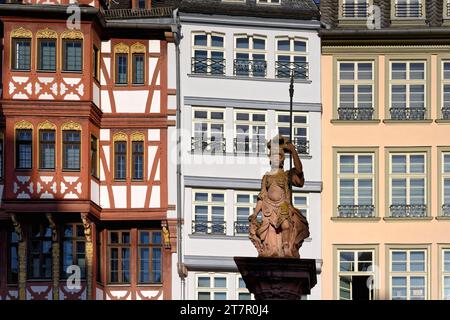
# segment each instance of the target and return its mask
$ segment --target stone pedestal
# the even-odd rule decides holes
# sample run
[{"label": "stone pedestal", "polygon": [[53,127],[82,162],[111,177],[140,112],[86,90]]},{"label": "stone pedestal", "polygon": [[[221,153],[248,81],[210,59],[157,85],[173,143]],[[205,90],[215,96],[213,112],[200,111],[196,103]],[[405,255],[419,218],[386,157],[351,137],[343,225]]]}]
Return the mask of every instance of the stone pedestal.
[{"label": "stone pedestal", "polygon": [[311,290],[317,283],[316,266],[316,261],[312,259],[271,258],[234,257],[235,262],[246,284],[248,290],[254,294],[256,300],[300,300],[301,296],[310,294]]}]

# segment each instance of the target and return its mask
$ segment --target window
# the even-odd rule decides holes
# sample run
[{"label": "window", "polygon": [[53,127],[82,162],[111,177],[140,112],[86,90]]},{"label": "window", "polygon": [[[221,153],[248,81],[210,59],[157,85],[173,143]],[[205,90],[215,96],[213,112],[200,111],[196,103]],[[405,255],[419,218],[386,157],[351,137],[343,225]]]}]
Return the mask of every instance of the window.
[{"label": "window", "polygon": [[266,114],[262,112],[255,112],[240,110],[235,112],[235,134],[234,149],[236,153],[245,153],[266,154]]},{"label": "window", "polygon": [[442,81],[441,86],[442,90],[441,99],[442,103],[441,107],[442,115],[442,119],[446,120],[450,120],[450,61],[443,61],[442,64],[442,72],[441,77]]},{"label": "window", "polygon": [[368,14],[369,0],[342,0],[342,8],[341,15],[343,18],[364,19],[368,16]]},{"label": "window", "polygon": [[441,167],[442,173],[442,208],[442,216],[450,216],[450,152],[444,152],[441,154],[442,158],[442,169]]},{"label": "window", "polygon": [[443,250],[442,251],[442,267],[441,265],[442,271],[442,298],[445,300],[450,300],[450,249],[445,249]]},{"label": "window", "polygon": [[52,232],[50,228],[45,224],[33,223],[31,226],[31,234],[30,245],[31,245],[29,257],[30,258],[29,267],[29,277],[32,279],[51,279],[52,275]]},{"label": "window", "polygon": [[81,132],[76,130],[63,130],[63,170],[80,170],[80,154]]},{"label": "window", "polygon": [[423,0],[393,0],[395,8],[395,17],[400,18],[420,18],[424,16],[424,5],[422,1]]},{"label": "window", "polygon": [[390,213],[392,217],[423,217],[427,215],[426,187],[427,183],[426,170],[426,154],[422,153],[410,153],[406,154],[398,153],[390,153],[390,180]]},{"label": "window", "polygon": [[72,265],[75,265],[79,267],[81,272],[81,278],[85,280],[86,274],[86,268],[85,245],[86,241],[83,224],[78,224],[74,223],[64,225],[63,230],[63,236],[62,265],[62,269],[61,273],[64,278],[71,275],[67,273],[67,268]]},{"label": "window", "polygon": [[425,67],[425,62],[421,61],[408,62],[396,61],[390,61],[390,77],[391,81],[390,86],[390,114],[392,120],[421,120],[425,119],[426,112],[425,105],[426,72]]},{"label": "window", "polygon": [[207,109],[193,108],[193,133],[191,145],[192,152],[199,151],[203,152],[206,151],[213,153],[223,153],[226,151],[226,147],[224,133],[225,118],[224,117],[225,114],[223,110],[219,109]]},{"label": "window", "polygon": [[138,85],[143,85],[145,81],[145,72],[144,74],[145,66],[145,54],[139,53],[133,53],[132,56],[133,62],[132,60],[133,66],[133,74],[132,78],[133,80],[133,84]]},{"label": "window", "polygon": [[249,77],[265,77],[267,72],[266,51],[266,38],[258,36],[240,35],[235,37],[235,52],[234,71],[234,75]]},{"label": "window", "polygon": [[115,153],[114,158],[114,164],[115,180],[125,180],[126,178],[126,168],[127,146],[127,142],[125,141],[115,141],[114,144],[114,149]]},{"label": "window", "polygon": [[63,40],[63,71],[78,72],[82,72],[82,40]]},{"label": "window", "polygon": [[255,207],[258,200],[258,192],[236,192],[235,197],[235,234],[248,235],[249,231],[249,222],[248,218],[253,212]]},{"label": "window", "polygon": [[423,300],[427,299],[428,294],[427,275],[427,250],[402,250],[392,249],[390,252],[390,287],[391,299],[396,300]]},{"label": "window", "polygon": [[55,130],[39,130],[39,151],[40,159],[39,163],[40,169],[47,169],[51,170],[55,169]]},{"label": "window", "polygon": [[215,276],[211,275],[198,275],[196,281],[196,291],[198,300],[227,300],[227,277],[224,275],[220,275]]},{"label": "window", "polygon": [[217,74],[221,75],[225,74],[225,62],[224,53],[225,43],[223,34],[213,33],[193,33],[193,47],[192,70],[193,73],[208,74]]},{"label": "window", "polygon": [[12,69],[17,71],[22,70],[26,70],[24,71],[30,70],[31,66],[31,39],[27,39],[14,38],[12,41]]},{"label": "window", "polygon": [[103,255],[102,251],[103,245],[102,247],[103,239],[103,232],[102,232],[97,229],[96,246],[96,269],[97,267],[96,280],[97,282],[102,283],[103,281],[103,274],[102,270],[103,262]]},{"label": "window", "polygon": [[337,181],[338,189],[338,216],[346,218],[364,218],[373,217],[375,208],[374,203],[375,178],[374,171],[374,154],[360,154],[340,153],[338,156],[338,177]]},{"label": "window", "polygon": [[133,141],[132,144],[132,176],[133,180],[143,180],[144,178],[144,142],[142,141]]},{"label": "window", "polygon": [[293,197],[293,203],[295,208],[299,210],[300,210],[301,214],[308,220],[309,216],[309,205],[308,196],[306,195],[294,194]]},{"label": "window", "polygon": [[139,255],[138,259],[139,273],[139,283],[142,284],[158,283],[162,283],[162,237],[160,231],[139,231]]},{"label": "window", "polygon": [[[307,114],[298,113],[294,112],[292,122],[293,137],[293,141],[299,154],[309,154],[308,123],[308,118]],[[277,125],[279,134],[280,134],[289,139],[291,139],[290,128],[290,114],[287,112],[277,112]]]},{"label": "window", "polygon": [[444,19],[446,19],[450,18],[450,2],[449,0],[445,0],[447,1],[444,1]]},{"label": "window", "polygon": [[128,82],[128,54],[121,53],[115,55],[116,63],[116,84],[127,84]]},{"label": "window", "polygon": [[56,71],[56,39],[39,39],[38,44],[38,70],[43,71]]},{"label": "window", "polygon": [[99,49],[95,46],[93,48],[93,75],[95,80],[99,81],[100,77],[100,53]]},{"label": "window", "polygon": [[11,231],[8,233],[9,241],[8,264],[8,283],[16,284],[18,282],[19,266],[18,248],[19,240],[17,233],[15,231]]},{"label": "window", "polygon": [[98,178],[98,140],[95,136],[91,135],[90,153],[91,171],[91,175]]},{"label": "window", "polygon": [[257,0],[257,3],[260,4],[280,4],[281,2],[281,0]]},{"label": "window", "polygon": [[32,130],[28,129],[17,129],[16,132],[16,169],[32,169]]},{"label": "window", "polygon": [[225,193],[220,191],[193,191],[194,202],[193,200],[194,218],[192,231],[193,233],[214,234],[226,234],[225,209]]},{"label": "window", "polygon": [[145,9],[146,7],[146,0],[137,0],[137,4],[139,9]]},{"label": "window", "polygon": [[237,291],[237,299],[240,300],[252,300],[252,296],[251,294],[246,287],[246,285],[242,277],[240,276],[237,277],[238,282]]},{"label": "window", "polygon": [[372,120],[374,112],[374,72],[373,74],[374,65],[374,61],[361,61],[357,62],[347,61],[340,61],[338,64],[338,110],[337,108],[339,120]]},{"label": "window", "polygon": [[283,38],[277,40],[276,61],[276,78],[290,78],[293,71],[294,73],[294,79],[308,79],[307,45],[307,42],[304,40],[296,38]]},{"label": "window", "polygon": [[374,293],[373,280],[375,277],[374,260],[375,250],[352,250],[343,249],[337,251],[338,255],[338,296],[339,300],[374,300]]},{"label": "window", "polygon": [[130,283],[130,258],[131,246],[130,231],[109,231],[108,238],[109,274],[109,283]]}]

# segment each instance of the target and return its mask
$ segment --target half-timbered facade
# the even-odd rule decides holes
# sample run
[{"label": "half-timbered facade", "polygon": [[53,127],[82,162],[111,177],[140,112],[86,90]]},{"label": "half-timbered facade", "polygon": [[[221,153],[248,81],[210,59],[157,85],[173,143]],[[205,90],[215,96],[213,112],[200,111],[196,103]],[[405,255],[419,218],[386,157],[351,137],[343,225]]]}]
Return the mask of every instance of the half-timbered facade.
[{"label": "half-timbered facade", "polygon": [[175,43],[176,21],[170,7],[153,7],[151,1],[132,1],[128,2],[80,1],[77,8],[69,7],[69,1],[32,1],[16,4],[0,4],[1,35],[3,39],[0,158],[1,172],[0,251],[0,299],[170,299],[172,295],[172,256],[176,250],[175,201],[168,200],[168,130],[175,125]]}]

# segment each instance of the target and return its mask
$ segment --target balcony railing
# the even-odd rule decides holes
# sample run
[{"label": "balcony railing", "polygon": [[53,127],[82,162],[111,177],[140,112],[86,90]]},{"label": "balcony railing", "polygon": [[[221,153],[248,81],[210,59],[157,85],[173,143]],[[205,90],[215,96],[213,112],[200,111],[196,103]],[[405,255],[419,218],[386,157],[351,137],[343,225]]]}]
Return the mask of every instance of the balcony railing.
[{"label": "balcony railing", "polygon": [[294,143],[296,147],[297,152],[300,154],[309,154],[310,149],[309,151],[310,145],[309,147],[310,142],[307,140],[300,138],[295,138],[294,141]]},{"label": "balcony railing", "polygon": [[442,108],[442,119],[445,120],[450,120],[450,107],[446,107]]},{"label": "balcony railing", "polygon": [[204,74],[225,75],[226,59],[205,58],[193,57],[195,58],[192,58],[191,72],[197,74]]},{"label": "balcony railing", "polygon": [[423,12],[422,5],[423,4],[417,3],[399,3],[395,5],[395,16],[401,18],[418,18],[422,17]]},{"label": "balcony railing", "polygon": [[252,154],[250,153],[259,154],[265,154],[267,149],[266,147],[266,143],[264,138],[260,139],[251,139],[253,140],[248,139],[234,138],[234,152],[237,153]]},{"label": "balcony railing", "polygon": [[236,221],[234,224],[235,235],[236,234],[248,234],[249,232],[249,222],[247,221]]},{"label": "balcony railing", "polygon": [[394,120],[423,120],[425,119],[426,109],[421,107],[409,108],[395,107],[397,108],[392,108],[390,109],[391,119]]},{"label": "balcony railing", "polygon": [[369,218],[374,217],[374,213],[375,207],[374,205],[339,205],[338,207],[338,211],[339,217],[348,218]]},{"label": "balcony railing", "polygon": [[192,233],[203,234],[226,234],[226,222],[222,221],[203,221],[196,220],[192,221]]},{"label": "balcony railing", "polygon": [[366,18],[368,15],[368,3],[344,3],[342,7],[342,16],[345,18]]},{"label": "balcony railing", "polygon": [[450,204],[445,204],[443,205],[442,206],[442,216],[450,217]]},{"label": "balcony railing", "polygon": [[255,77],[266,77],[267,71],[267,62],[264,60],[252,60],[238,59],[234,59],[234,75],[240,76]]},{"label": "balcony railing", "polygon": [[276,61],[276,77],[279,78],[290,78],[293,71],[294,75],[294,78],[297,79],[305,80],[309,78],[309,66],[308,62],[292,62]]},{"label": "balcony railing", "polygon": [[101,10],[105,18],[111,20],[111,19],[138,18],[142,18],[165,17],[172,17],[173,13],[173,7],[156,7],[149,9],[119,9]]},{"label": "balcony railing", "polygon": [[427,215],[427,205],[423,204],[418,204],[416,205],[391,205],[390,208],[390,213],[391,217],[399,218],[418,217],[426,217]]},{"label": "balcony railing", "polygon": [[206,139],[191,137],[191,151],[193,152],[197,152],[204,153],[202,152],[215,153],[225,153],[226,151],[226,140],[223,138],[218,137],[218,139],[214,139],[214,137],[209,139]]},{"label": "balcony railing", "polygon": [[364,108],[344,107],[340,107],[339,109],[338,107],[338,112],[339,120],[357,120],[361,121],[366,120],[373,120],[373,116],[374,110],[373,108]]}]

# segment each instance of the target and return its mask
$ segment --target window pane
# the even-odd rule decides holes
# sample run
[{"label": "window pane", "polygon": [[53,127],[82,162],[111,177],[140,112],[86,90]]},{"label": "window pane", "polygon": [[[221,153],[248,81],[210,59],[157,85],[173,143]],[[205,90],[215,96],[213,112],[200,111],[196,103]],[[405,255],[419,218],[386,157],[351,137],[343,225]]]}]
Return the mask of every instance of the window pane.
[{"label": "window pane", "polygon": [[215,278],[214,279],[214,287],[217,288],[226,288],[226,278],[222,277],[217,277]]},{"label": "window pane", "polygon": [[355,170],[354,165],[354,156],[350,155],[341,155],[340,158],[340,172],[343,173],[354,173]]},{"label": "window pane", "polygon": [[208,292],[199,292],[198,295],[198,300],[211,300],[210,295],[210,293]]},{"label": "window pane", "polygon": [[340,79],[343,80],[354,80],[354,67],[355,67],[354,63],[340,63]]},{"label": "window pane", "polygon": [[54,40],[40,40],[39,43],[39,69],[41,70],[48,71],[52,71],[56,70],[56,41]]},{"label": "window pane", "polygon": [[241,48],[248,49],[249,47],[249,39],[247,38],[237,38],[236,41],[236,46],[237,48]]},{"label": "window pane", "polygon": [[210,288],[210,278],[208,277],[199,277],[198,280],[198,287],[209,288]]},{"label": "window pane", "polygon": [[302,41],[294,41],[294,51],[299,52],[306,52],[306,42]]},{"label": "window pane", "polygon": [[406,173],[406,156],[402,155],[393,155],[392,158],[392,172],[395,173]]},{"label": "window pane", "polygon": [[253,48],[256,50],[265,50],[265,40],[263,39],[254,38],[253,41]]},{"label": "window pane", "polygon": [[29,39],[14,39],[13,42],[12,55],[13,53],[13,69],[18,70],[29,70],[30,68],[31,54],[30,56],[31,48],[31,40]]},{"label": "window pane", "polygon": [[80,41],[72,41],[64,40],[64,49],[65,53],[64,62],[64,70],[67,71],[81,71],[82,69],[82,42]]},{"label": "window pane", "polygon": [[397,80],[405,80],[406,78],[406,63],[392,63],[392,79]]},{"label": "window pane", "polygon": [[354,266],[353,266],[355,258],[353,252],[340,252],[340,271],[354,271]]},{"label": "window pane", "polygon": [[410,80],[421,80],[425,79],[424,68],[424,63],[411,63],[410,66]]},{"label": "window pane", "polygon": [[145,79],[144,76],[145,63],[144,60],[144,54],[133,54],[133,83],[136,84],[144,84]]},{"label": "window pane", "polygon": [[213,48],[214,47],[224,47],[224,38],[221,36],[212,36],[211,38]]},{"label": "window pane", "polygon": [[194,45],[197,46],[207,46],[207,36],[205,35],[195,35],[194,40]]},{"label": "window pane", "polygon": [[290,51],[290,40],[279,40],[278,43],[278,50],[281,51]]}]

